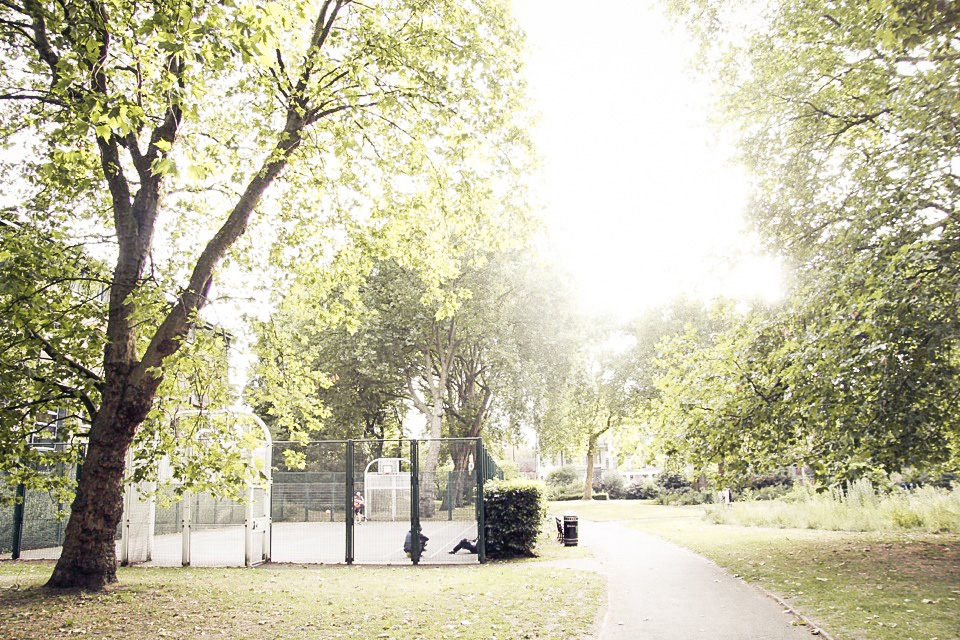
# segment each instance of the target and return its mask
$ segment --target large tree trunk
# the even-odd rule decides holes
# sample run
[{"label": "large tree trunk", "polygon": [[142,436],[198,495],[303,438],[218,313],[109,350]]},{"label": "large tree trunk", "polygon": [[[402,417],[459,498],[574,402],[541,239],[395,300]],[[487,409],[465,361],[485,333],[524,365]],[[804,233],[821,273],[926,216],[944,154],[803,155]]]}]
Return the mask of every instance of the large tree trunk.
[{"label": "large tree trunk", "polygon": [[592,500],[592,487],[594,475],[594,459],[599,439],[615,425],[615,415],[611,413],[606,416],[605,425],[588,435],[586,476],[583,496],[582,500]]},{"label": "large tree trunk", "polygon": [[[446,500],[451,499],[453,508],[464,506],[467,484],[470,477],[469,470],[469,465],[476,448],[473,442],[461,442],[454,445],[455,450],[453,454],[454,470],[452,477],[453,485],[448,491],[441,506],[441,510],[452,508]],[[479,472],[478,466],[474,465],[475,472]]]},{"label": "large tree trunk", "polygon": [[586,454],[587,458],[585,480],[583,496],[582,500],[592,500],[592,488],[594,473],[594,458],[597,440],[597,436],[591,436],[589,440],[588,446]]},{"label": "large tree trunk", "polygon": [[[139,285],[153,240],[154,228],[159,208],[161,181],[159,176],[146,177],[135,197],[130,197],[129,186],[119,167],[119,145],[115,137],[109,140],[98,138],[105,177],[112,193],[119,251],[111,285],[106,329],[107,341],[104,356],[104,376],[101,405],[93,417],[75,497],[65,532],[63,549],[47,586],[54,588],[75,588],[100,589],[116,580],[116,529],[122,516],[122,483],[126,454],[135,433],[151,408],[160,380],[156,374],[147,375],[137,352],[137,330],[130,318],[135,309],[129,300]],[[157,366],[177,347],[173,338],[187,329],[178,323],[176,332],[168,335],[164,350],[152,349]],[[171,111],[164,126],[172,139],[180,113]],[[168,317],[164,325],[174,326]]]},{"label": "large tree trunk", "polygon": [[417,393],[414,385],[413,372],[408,375],[407,384],[410,397],[416,408],[427,417],[430,437],[426,459],[426,463],[422,468],[421,475],[426,478],[426,482],[420,482],[420,499],[419,509],[422,517],[429,518],[434,516],[436,509],[435,505],[436,485],[435,477],[439,459],[444,409],[444,394],[453,360],[459,345],[456,339],[456,320],[452,318],[446,330],[435,326],[431,344],[421,346],[423,358],[423,369],[419,373],[422,381],[428,388],[430,399],[429,403]]},{"label": "large tree trunk", "polygon": [[[449,509],[451,505],[446,502],[448,498],[452,498],[454,507],[464,506],[467,484],[469,477],[469,464],[477,450],[474,441],[467,442],[457,442],[452,445],[452,454],[454,466],[454,472],[453,476],[454,486],[448,492],[440,509]],[[464,438],[480,438],[485,417],[489,410],[492,399],[492,394],[489,389],[483,388],[483,394],[479,408],[472,417]],[[475,473],[481,472],[476,462],[474,468]]]},{"label": "large tree trunk", "polygon": [[132,440],[133,434],[148,410],[153,396],[136,406],[122,400],[119,405],[104,406],[97,416],[91,428],[89,442],[65,535],[62,552],[47,586],[55,588],[80,588],[96,590],[116,581],[116,531],[122,516],[122,483],[126,453]]},{"label": "large tree trunk", "polygon": [[420,516],[424,518],[434,517],[436,510],[435,500],[436,496],[436,470],[438,466],[442,431],[442,397],[434,393],[432,410],[429,416],[430,438],[428,442],[428,447],[425,465],[421,467],[420,474],[421,475],[419,508]]},{"label": "large tree trunk", "polygon": [[424,518],[432,518],[436,513],[436,470],[438,466],[440,447],[440,440],[438,436],[432,436],[428,443],[428,449],[426,465],[421,472],[421,476],[423,480],[420,484],[420,516]]},{"label": "large tree trunk", "polygon": [[[408,390],[415,406],[424,414],[428,421],[429,436],[427,454],[419,472],[422,479],[420,486],[419,510],[421,517],[428,518],[433,517],[435,513],[435,502],[436,488],[435,475],[439,460],[440,444],[440,439],[442,435],[442,399],[431,389],[432,400],[433,404],[428,404],[415,391],[412,380],[408,378]],[[430,381],[430,386],[434,388],[434,383]]]}]

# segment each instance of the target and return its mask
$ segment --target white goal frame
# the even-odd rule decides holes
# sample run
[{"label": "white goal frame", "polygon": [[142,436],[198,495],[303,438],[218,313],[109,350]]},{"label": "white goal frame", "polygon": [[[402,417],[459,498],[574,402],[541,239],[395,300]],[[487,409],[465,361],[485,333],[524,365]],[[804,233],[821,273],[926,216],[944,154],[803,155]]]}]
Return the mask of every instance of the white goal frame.
[{"label": "white goal frame", "polygon": [[[364,493],[365,517],[369,520],[377,520],[386,514],[389,521],[398,521],[399,506],[404,504],[409,505],[410,499],[411,461],[406,458],[378,458],[368,463],[364,471]],[[382,496],[376,495],[381,492],[387,492],[388,509],[383,510],[373,508],[380,505]],[[409,517],[409,512],[400,514],[405,519]],[[408,471],[402,471],[405,462]],[[370,470],[376,464],[376,470]]]},{"label": "white goal frame", "polygon": [[[249,409],[241,406],[214,410],[180,410],[176,416],[195,416],[199,415],[226,416],[235,420],[236,428],[258,435],[259,445],[248,452],[248,461],[252,467],[259,459],[265,480],[262,486],[249,485],[245,488],[244,549],[245,567],[270,560],[271,538],[271,511],[272,439],[268,428],[260,418]],[[127,482],[124,491],[124,509],[118,553],[120,562],[125,565],[152,561],[156,505],[155,482],[139,487]],[[190,495],[185,493],[182,500],[181,531],[181,564],[188,567],[191,563],[191,548],[192,520]],[[127,451],[127,472],[133,468],[133,448]],[[161,461],[161,475],[165,475],[164,469],[165,461]],[[202,436],[199,441],[202,447]]]}]

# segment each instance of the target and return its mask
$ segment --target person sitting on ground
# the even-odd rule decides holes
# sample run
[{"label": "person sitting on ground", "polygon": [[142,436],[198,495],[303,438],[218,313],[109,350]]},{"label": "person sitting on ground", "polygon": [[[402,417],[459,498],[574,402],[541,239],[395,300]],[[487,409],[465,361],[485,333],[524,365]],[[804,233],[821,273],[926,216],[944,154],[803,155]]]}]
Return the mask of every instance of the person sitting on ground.
[{"label": "person sitting on ground", "polygon": [[452,554],[456,554],[459,550],[463,549],[467,549],[471,554],[476,554],[479,552],[477,550],[478,538],[473,539],[473,541],[464,538],[448,553]]},{"label": "person sitting on ground", "polygon": [[[407,532],[403,546],[404,551],[408,557],[412,555],[412,530]],[[420,545],[419,544],[421,553],[425,550],[425,544],[430,539],[421,532],[419,533]]]}]

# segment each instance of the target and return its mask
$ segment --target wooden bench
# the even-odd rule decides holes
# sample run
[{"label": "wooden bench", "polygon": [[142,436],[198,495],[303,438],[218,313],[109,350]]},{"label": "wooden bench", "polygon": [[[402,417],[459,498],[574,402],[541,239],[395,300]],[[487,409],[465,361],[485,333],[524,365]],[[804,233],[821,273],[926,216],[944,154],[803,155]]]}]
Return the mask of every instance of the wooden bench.
[{"label": "wooden bench", "polygon": [[560,517],[555,517],[555,519],[557,530],[557,542],[564,542],[564,537],[563,522]]}]

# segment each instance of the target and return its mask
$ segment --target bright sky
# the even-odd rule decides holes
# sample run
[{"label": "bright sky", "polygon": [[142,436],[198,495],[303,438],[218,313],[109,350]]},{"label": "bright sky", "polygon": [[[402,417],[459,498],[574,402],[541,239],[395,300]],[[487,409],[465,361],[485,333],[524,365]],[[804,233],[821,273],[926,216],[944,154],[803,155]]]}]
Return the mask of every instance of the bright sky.
[{"label": "bright sky", "polygon": [[721,294],[743,297],[761,294],[774,298],[781,278],[777,267],[767,260],[737,258],[738,250],[750,252],[742,212],[745,189],[742,174],[726,162],[727,152],[715,145],[707,121],[708,89],[683,68],[691,47],[681,31],[673,31],[656,0],[608,0],[595,8],[580,0],[513,0],[515,15],[527,33],[529,47],[528,80],[542,120],[534,136],[545,164],[543,198],[546,220],[561,261],[575,276],[589,308],[626,317],[685,292],[706,297]]}]

